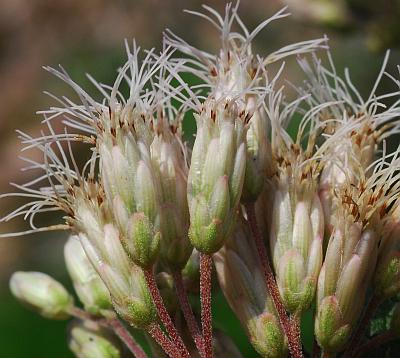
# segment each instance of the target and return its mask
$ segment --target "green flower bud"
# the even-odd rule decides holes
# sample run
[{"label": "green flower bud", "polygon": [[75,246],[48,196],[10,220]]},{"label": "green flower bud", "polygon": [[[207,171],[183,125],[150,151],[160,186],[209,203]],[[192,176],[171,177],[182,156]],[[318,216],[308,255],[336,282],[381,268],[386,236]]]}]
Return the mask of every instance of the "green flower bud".
[{"label": "green flower bud", "polygon": [[361,314],[366,297],[366,292],[371,280],[376,261],[377,251],[377,242],[375,233],[370,230],[361,231],[360,226],[353,223],[347,218],[342,221],[341,229],[335,230],[329,242],[325,259],[318,282],[317,317],[315,323],[315,334],[320,345],[325,351],[338,352],[344,348]]},{"label": "green flower bud", "polygon": [[69,318],[69,312],[73,305],[73,298],[61,284],[46,274],[39,272],[15,272],[10,279],[10,288],[13,295],[23,304],[36,311],[44,317],[51,319],[61,320]]},{"label": "green flower bud", "polygon": [[118,358],[123,357],[122,351],[123,351],[117,339],[103,329],[102,329],[95,323],[91,321],[80,321],[78,322],[74,322],[69,328],[69,340],[68,345],[77,358]]},{"label": "green flower bud", "polygon": [[400,291],[400,252],[394,252],[388,257],[387,257],[385,262],[381,263],[376,271],[375,276],[375,295],[383,299],[387,299],[396,296]]},{"label": "green flower bud", "polygon": [[251,342],[258,353],[264,357],[282,357],[286,356],[287,351],[285,335],[282,330],[273,305],[266,289],[264,278],[255,247],[248,230],[248,226],[239,222],[233,235],[219,251],[214,256],[215,265],[220,286],[230,306],[240,321],[246,332]]},{"label": "green flower bud", "polygon": [[[126,108],[121,111],[117,109],[111,116],[120,117],[120,121],[116,128],[110,128],[110,134],[106,131],[99,136],[98,145],[101,166],[100,171],[105,193],[105,198],[122,235],[121,239],[130,256],[135,263],[143,268],[147,268],[154,263],[159,251],[161,215],[160,204],[160,187],[159,176],[156,175],[150,155],[150,130],[146,121],[137,110]],[[110,122],[114,123],[115,118],[111,117]]]},{"label": "green flower bud", "polygon": [[160,255],[161,259],[167,266],[173,270],[181,270],[185,265],[188,260],[193,249],[188,237],[189,221],[189,214],[186,189],[187,187],[187,174],[188,170],[186,162],[186,147],[182,143],[180,132],[172,126],[172,129],[162,118],[157,121],[157,132],[151,145],[151,156],[160,179],[161,189],[161,224],[160,228],[162,235]]},{"label": "green flower bud", "polygon": [[314,297],[319,273],[322,263],[323,253],[322,249],[323,233],[323,214],[321,204],[317,195],[311,190],[304,188],[303,200],[299,200],[302,194],[296,194],[295,190],[301,190],[297,188],[293,188],[282,183],[279,189],[275,192],[274,197],[271,230],[271,248],[273,260],[277,275],[277,283],[286,309],[292,313],[304,311],[309,307]]},{"label": "green flower bud", "polygon": [[199,293],[200,275],[200,256],[198,250],[194,249],[187,263],[182,271],[182,274],[185,286],[188,292],[191,292],[197,294]]},{"label": "green flower bud", "polygon": [[243,186],[246,160],[245,149],[245,128],[242,116],[237,113],[236,104],[208,99],[205,104],[202,112],[196,115],[197,125],[197,134],[193,150],[188,179],[188,197],[190,217],[190,225],[189,236],[192,243],[199,251],[210,254],[219,250],[232,231]]},{"label": "green flower bud", "polygon": [[315,332],[318,343],[324,350],[331,352],[336,352],[341,350],[350,337],[351,332],[351,328],[349,324],[343,324],[344,320],[341,311],[340,306],[337,300],[334,296],[328,296],[323,299],[319,305],[315,322]]},{"label": "green flower bud", "polygon": [[287,350],[285,338],[281,331],[279,322],[273,314],[269,313],[264,313],[252,319],[250,323],[250,328],[251,342],[256,350],[262,357],[270,358],[287,357]]},{"label": "green flower bud", "polygon": [[[123,235],[112,222],[108,200],[100,200],[97,196],[93,198],[86,192],[76,192],[76,199],[74,225],[79,234],[79,238],[83,248],[89,260],[109,291],[114,309],[128,322],[132,325],[139,328],[145,328],[150,324],[156,321],[157,316],[142,270],[134,264],[123,247],[122,240]],[[99,196],[102,192],[101,188],[97,187],[95,191]]]},{"label": "green flower bud", "polygon": [[111,296],[111,300],[115,310],[120,314],[122,318],[137,328],[145,328],[152,323],[156,321],[157,317],[155,308],[142,271],[141,269],[132,263],[122,246],[119,233],[112,224],[105,224],[102,241],[94,243],[83,233],[79,235],[83,247],[91,263],[103,281]]},{"label": "green flower bud", "polygon": [[273,167],[271,146],[268,137],[268,120],[264,110],[254,108],[256,99],[254,96],[250,96],[247,101],[252,112],[254,112],[249,122],[249,127],[246,136],[246,169],[242,195],[241,200],[244,202],[255,202],[261,193],[267,180],[273,174]]},{"label": "green flower bud", "polygon": [[388,216],[385,228],[386,233],[384,233],[379,249],[379,255],[377,267],[374,277],[375,295],[379,297],[383,300],[396,296],[400,291],[400,207],[399,202],[396,202]]},{"label": "green flower bud", "polygon": [[112,306],[109,292],[101,279],[93,267],[83,249],[78,237],[71,236],[66,243],[64,247],[64,256],[68,272],[72,280],[76,292],[86,311],[95,315],[100,315],[102,311],[112,309]]},{"label": "green flower bud", "polygon": [[303,311],[308,308],[314,296],[316,284],[316,280],[312,277],[304,279],[305,274],[304,271],[304,262],[303,257],[294,250],[293,251],[289,251],[281,258],[277,276],[279,277],[278,285],[284,303],[286,307],[290,312]]},{"label": "green flower bud", "polygon": [[130,219],[128,225],[128,230],[126,240],[124,240],[125,246],[130,258],[132,259],[134,263],[143,268],[148,268],[152,266],[156,259],[160,248],[160,238],[161,234],[159,232],[155,232],[153,227],[147,216],[142,213],[135,213]]}]

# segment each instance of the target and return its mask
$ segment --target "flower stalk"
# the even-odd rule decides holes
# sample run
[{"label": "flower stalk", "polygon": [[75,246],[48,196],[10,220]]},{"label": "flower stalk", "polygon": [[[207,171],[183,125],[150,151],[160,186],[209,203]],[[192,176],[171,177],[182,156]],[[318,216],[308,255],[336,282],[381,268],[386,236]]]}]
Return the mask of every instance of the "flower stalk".
[{"label": "flower stalk", "polygon": [[246,211],[249,223],[256,245],[259,258],[262,265],[264,278],[268,289],[279,317],[279,320],[288,339],[289,349],[291,354],[294,358],[303,357],[300,337],[298,329],[298,325],[292,323],[287,314],[280,295],[279,290],[274,277],[264,243],[257,224],[254,203],[246,204]]},{"label": "flower stalk", "polygon": [[171,344],[176,345],[176,347],[180,353],[180,356],[189,358],[190,355],[187,349],[168,312],[163,301],[163,299],[157,286],[154,274],[154,270],[155,269],[151,268],[144,271],[144,275],[151,295],[159,317],[171,339]]},{"label": "flower stalk", "polygon": [[205,346],[203,336],[195,317],[189,301],[187,292],[185,288],[181,271],[175,271],[173,274],[176,290],[179,302],[191,335],[199,352],[202,357],[205,357],[206,353],[205,350]]},{"label": "flower stalk", "polygon": [[212,259],[211,255],[200,253],[200,290],[201,308],[201,312],[202,332],[204,343],[204,352],[206,358],[213,358],[213,344],[212,321],[212,304],[211,300],[212,276]]}]

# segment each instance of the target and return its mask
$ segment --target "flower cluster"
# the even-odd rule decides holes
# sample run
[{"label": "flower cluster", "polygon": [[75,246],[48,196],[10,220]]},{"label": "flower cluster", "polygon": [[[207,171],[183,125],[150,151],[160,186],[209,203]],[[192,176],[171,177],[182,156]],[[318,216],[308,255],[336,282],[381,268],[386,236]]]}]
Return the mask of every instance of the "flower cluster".
[{"label": "flower cluster", "polygon": [[[7,221],[21,215],[30,222],[31,230],[2,236],[10,236],[52,230],[67,230],[72,234],[65,245],[65,263],[82,308],[75,304],[73,296],[59,283],[43,273],[18,271],[11,278],[10,287],[16,297],[45,317],[55,319],[76,318],[70,329],[70,347],[77,357],[121,357],[131,353],[137,357],[147,357],[146,353],[129,332],[129,326],[145,331],[153,356],[188,357],[241,357],[234,342],[222,332],[212,328],[211,298],[215,289],[222,292],[257,352],[264,357],[303,356],[299,325],[304,312],[315,308],[314,326],[316,347],[327,356],[331,354],[360,355],[373,339],[364,344],[366,327],[380,303],[397,298],[400,292],[400,150],[389,151],[385,139],[400,131],[400,81],[385,72],[388,54],[368,99],[364,100],[350,80],[347,71],[342,79],[336,72],[324,38],[292,44],[265,55],[253,53],[252,41],[263,28],[273,21],[287,16],[284,8],[250,32],[239,17],[237,5],[227,5],[224,16],[204,5],[205,13],[189,12],[209,21],[221,34],[221,51],[217,54],[211,54],[193,47],[170,31],[165,32],[163,51],[141,51],[135,42],[126,45],[127,61],[120,69],[112,86],[97,82],[89,76],[102,99],[96,100],[74,81],[63,68],[47,70],[71,86],[79,100],[52,95],[55,105],[43,111],[43,135],[37,138],[20,132],[24,150],[39,150],[44,160],[40,162],[27,158],[28,168],[44,172],[37,178],[17,187],[18,192],[2,195],[28,197],[29,201],[1,219]],[[283,81],[284,75],[284,57],[298,55],[298,64],[306,80],[299,86],[294,86],[295,98],[289,101]],[[49,211],[61,211],[62,223],[36,228],[35,215]],[[73,155],[76,141],[86,146],[89,159],[81,168]],[[197,125],[193,148],[189,147],[182,129],[184,120]],[[384,75],[394,83],[394,92],[377,95],[377,89]],[[385,335],[391,339],[398,337],[396,308],[391,327]],[[188,294],[201,298],[200,312],[193,312]],[[325,67],[316,55],[326,51],[329,65]],[[64,132],[56,132],[54,122],[61,119],[65,126]],[[196,85],[184,81],[188,72],[199,81]],[[288,129],[293,124],[299,128],[294,138]],[[214,264],[219,284],[212,286]]]}]

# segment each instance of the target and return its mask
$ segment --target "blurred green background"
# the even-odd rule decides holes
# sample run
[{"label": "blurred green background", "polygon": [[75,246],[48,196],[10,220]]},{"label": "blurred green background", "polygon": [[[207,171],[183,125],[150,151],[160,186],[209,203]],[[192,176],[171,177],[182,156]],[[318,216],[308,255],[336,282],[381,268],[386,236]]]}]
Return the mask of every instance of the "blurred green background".
[{"label": "blurred green background", "polygon": [[[0,192],[10,192],[9,182],[26,182],[32,173],[19,171],[23,164],[17,157],[20,145],[14,132],[17,128],[34,135],[40,132],[40,117],[34,113],[55,103],[41,92],[46,90],[58,94],[70,93],[64,85],[41,69],[42,64],[56,66],[60,62],[75,80],[90,92],[94,92],[84,74],[88,72],[101,82],[112,83],[118,68],[124,61],[123,39],[135,38],[142,47],[160,47],[163,29],[167,27],[197,46],[208,51],[217,51],[219,36],[207,22],[183,13],[183,8],[198,9],[203,1],[155,0],[56,0],[0,0],[0,9]],[[289,43],[318,37],[327,34],[337,67],[341,72],[345,66],[349,67],[354,81],[363,94],[368,94],[378,71],[386,48],[393,48],[388,69],[390,73],[397,73],[395,65],[400,64],[400,2],[396,0],[378,1],[362,0],[242,0],[240,13],[248,27],[253,28],[287,3],[293,17],[273,23],[256,38],[255,46],[262,55]],[[72,357],[66,342],[66,323],[46,320],[20,306],[10,295],[7,283],[12,272],[18,270],[33,270],[47,272],[70,288],[63,262],[62,250],[66,235],[53,233],[20,238],[0,239],[0,357]],[[246,340],[236,320],[221,296],[217,296],[214,301],[215,324],[233,337],[246,357],[256,356]],[[285,75],[295,82],[301,79],[294,60],[289,60]],[[1,232],[19,231],[26,226],[21,220],[1,225]],[[1,199],[0,204],[0,216],[4,215],[9,209],[18,205],[17,200]],[[311,342],[310,322],[312,318],[310,313],[304,321],[306,347],[310,350]],[[208,1],[222,12],[226,1]]]}]

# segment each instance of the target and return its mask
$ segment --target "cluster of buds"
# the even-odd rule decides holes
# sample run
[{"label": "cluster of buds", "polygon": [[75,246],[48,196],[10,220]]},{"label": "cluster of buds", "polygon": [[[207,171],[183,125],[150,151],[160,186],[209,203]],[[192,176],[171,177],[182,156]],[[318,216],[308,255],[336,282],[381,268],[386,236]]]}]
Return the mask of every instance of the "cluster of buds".
[{"label": "cluster of buds", "polygon": [[246,159],[245,154],[245,131],[244,127],[245,115],[240,115],[234,103],[225,102],[208,99],[201,113],[196,116],[197,130],[196,140],[193,148],[187,188],[191,223],[189,231],[189,236],[194,247],[201,252],[208,253],[213,253],[219,250],[224,243],[225,239],[230,235],[235,225],[235,218],[243,185]]},{"label": "cluster of buds", "polygon": [[[7,221],[21,215],[29,219],[31,230],[6,236],[53,230],[69,230],[71,234],[64,247],[66,266],[82,308],[61,284],[45,274],[16,272],[10,280],[11,292],[23,303],[50,319],[76,318],[70,329],[70,348],[77,357],[146,357],[145,349],[136,342],[130,331],[130,326],[143,331],[154,356],[210,358],[241,355],[234,342],[222,332],[212,329],[211,297],[216,290],[221,291],[254,348],[261,357],[302,357],[300,323],[303,313],[315,307],[315,341],[326,355],[341,353],[351,355],[364,350],[365,328],[381,302],[398,297],[400,289],[400,149],[389,154],[384,140],[400,130],[400,90],[376,96],[377,86],[385,73],[388,56],[368,99],[364,101],[346,74],[345,80],[338,76],[328,52],[331,69],[325,68],[315,53],[328,47],[325,38],[292,44],[264,56],[252,52],[252,40],[267,24],[288,15],[283,9],[250,32],[238,16],[238,4],[226,6],[225,17],[205,5],[206,13],[190,12],[210,21],[221,33],[221,51],[216,55],[195,48],[171,32],[166,31],[162,53],[146,51],[144,57],[135,43],[126,46],[128,61],[119,69],[114,85],[108,86],[88,77],[104,98],[98,102],[70,78],[65,70],[47,69],[73,88],[81,102],[53,96],[59,104],[42,112],[46,128],[38,139],[20,132],[24,149],[38,150],[44,158],[41,163],[27,157],[29,168],[45,170],[43,175],[17,187],[20,192],[3,195],[28,197],[33,199],[1,219]],[[307,79],[291,103],[285,100],[285,87],[277,86],[284,74],[284,63],[277,70],[270,66],[293,54],[300,55],[299,64]],[[35,214],[56,210],[63,212],[61,224],[38,228],[34,224]],[[74,157],[74,142],[83,142],[88,148],[90,158],[81,169]],[[197,125],[194,145],[189,149],[182,129],[185,120]],[[385,338],[397,338],[398,308]],[[61,116],[67,128],[59,134],[53,128],[53,124]],[[200,86],[184,82],[185,73],[190,73],[202,82]],[[200,312],[194,311],[189,295],[200,296]],[[299,125],[297,134],[293,139],[287,128],[293,124]],[[219,285],[212,285],[214,265]],[[398,87],[400,82],[388,75]]]}]

